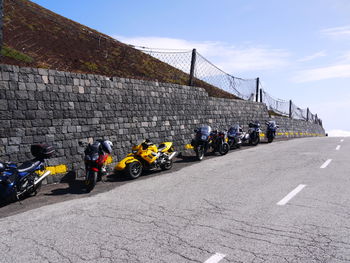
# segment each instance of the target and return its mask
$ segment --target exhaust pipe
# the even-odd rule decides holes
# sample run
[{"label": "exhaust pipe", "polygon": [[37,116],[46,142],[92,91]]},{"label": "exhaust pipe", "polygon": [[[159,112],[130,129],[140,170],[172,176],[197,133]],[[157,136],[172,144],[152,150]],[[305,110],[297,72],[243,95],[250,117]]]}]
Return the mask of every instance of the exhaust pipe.
[{"label": "exhaust pipe", "polygon": [[39,183],[49,175],[51,174],[51,171],[47,171],[42,175],[41,175],[39,179],[34,182],[34,186],[35,186]]},{"label": "exhaust pipe", "polygon": [[175,151],[176,152],[173,152],[169,157],[168,156],[169,160],[171,160],[179,153]]}]

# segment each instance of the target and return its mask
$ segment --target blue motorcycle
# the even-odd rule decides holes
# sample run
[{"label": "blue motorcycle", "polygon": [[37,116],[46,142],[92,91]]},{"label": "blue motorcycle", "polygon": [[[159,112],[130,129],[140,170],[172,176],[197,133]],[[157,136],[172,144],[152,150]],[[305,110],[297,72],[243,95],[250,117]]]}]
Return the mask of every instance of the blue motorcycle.
[{"label": "blue motorcycle", "polygon": [[275,121],[266,121],[267,128],[266,135],[268,142],[269,143],[271,143],[274,139],[276,135],[276,131],[279,126],[278,125],[277,126]]},{"label": "blue motorcycle", "polygon": [[45,171],[45,159],[51,158],[55,151],[53,147],[51,146],[41,144],[39,145],[31,145],[31,152],[35,159],[27,161],[20,165],[8,162],[6,163],[0,163],[0,201],[4,203],[8,203],[13,202],[25,197],[34,194],[35,196],[40,189],[43,181],[51,172],[49,171]]}]

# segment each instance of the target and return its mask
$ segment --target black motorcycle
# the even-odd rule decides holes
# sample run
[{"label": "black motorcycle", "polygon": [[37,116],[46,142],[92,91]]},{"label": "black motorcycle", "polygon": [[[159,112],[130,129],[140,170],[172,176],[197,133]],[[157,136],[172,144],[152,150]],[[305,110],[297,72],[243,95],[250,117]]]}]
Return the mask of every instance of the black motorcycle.
[{"label": "black motorcycle", "polygon": [[277,126],[275,121],[266,121],[267,128],[266,135],[268,142],[269,143],[271,143],[274,139],[276,135],[276,131],[279,126],[278,125]]},{"label": "black motorcycle", "polygon": [[43,144],[31,145],[31,152],[35,159],[27,161],[20,165],[15,164],[10,162],[4,163],[0,163],[0,199],[1,203],[7,203],[12,202],[31,195],[36,195],[40,189],[43,181],[51,172],[46,170],[45,160],[49,158],[53,155],[55,151],[53,147],[48,145]]},{"label": "black motorcycle", "polygon": [[198,160],[201,161],[204,157],[204,156],[208,151],[211,147],[213,150],[213,152],[218,152],[222,155],[224,155],[228,152],[229,148],[229,147],[226,141],[227,136],[225,132],[215,130],[213,131],[211,127],[207,125],[194,129],[195,135],[195,136],[191,143],[193,147],[196,154]]},{"label": "black motorcycle", "polygon": [[229,145],[227,142],[227,134],[225,131],[221,131],[215,130],[211,133],[212,144],[211,142],[211,146],[213,149],[213,153],[218,152],[222,155],[224,155],[228,153],[229,149]]},{"label": "black motorcycle", "polygon": [[232,126],[228,129],[227,135],[228,139],[228,144],[230,148],[230,149],[235,148],[240,148],[240,147],[242,143],[242,135],[243,131],[241,127],[237,124],[236,124]]},{"label": "black motorcycle", "polygon": [[212,142],[211,137],[212,128],[207,125],[194,129],[195,134],[195,138],[191,141],[191,145],[192,145],[196,154],[198,160],[201,161],[204,157],[205,154],[210,147]]}]

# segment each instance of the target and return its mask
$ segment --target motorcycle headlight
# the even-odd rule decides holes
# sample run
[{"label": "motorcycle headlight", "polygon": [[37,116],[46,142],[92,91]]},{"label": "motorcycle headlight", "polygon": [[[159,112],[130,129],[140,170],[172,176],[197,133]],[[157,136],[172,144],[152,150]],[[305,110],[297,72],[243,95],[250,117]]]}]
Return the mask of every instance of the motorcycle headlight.
[{"label": "motorcycle headlight", "polygon": [[201,140],[207,140],[207,136],[206,135],[202,135],[201,138]]},{"label": "motorcycle headlight", "polygon": [[139,151],[136,150],[133,150],[132,153],[135,154]]}]

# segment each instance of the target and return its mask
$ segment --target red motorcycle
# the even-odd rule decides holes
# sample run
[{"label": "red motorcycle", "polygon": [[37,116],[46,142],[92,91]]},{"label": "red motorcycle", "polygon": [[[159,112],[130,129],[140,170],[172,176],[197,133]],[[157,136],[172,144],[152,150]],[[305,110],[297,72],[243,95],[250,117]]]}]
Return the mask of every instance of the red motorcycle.
[{"label": "red motorcycle", "polygon": [[106,174],[106,162],[112,151],[113,143],[107,140],[97,140],[91,144],[87,143],[79,142],[79,146],[86,147],[84,151],[85,157],[84,155],[85,169],[85,186],[87,192],[91,192],[95,186],[97,182],[101,180],[102,176]]}]

